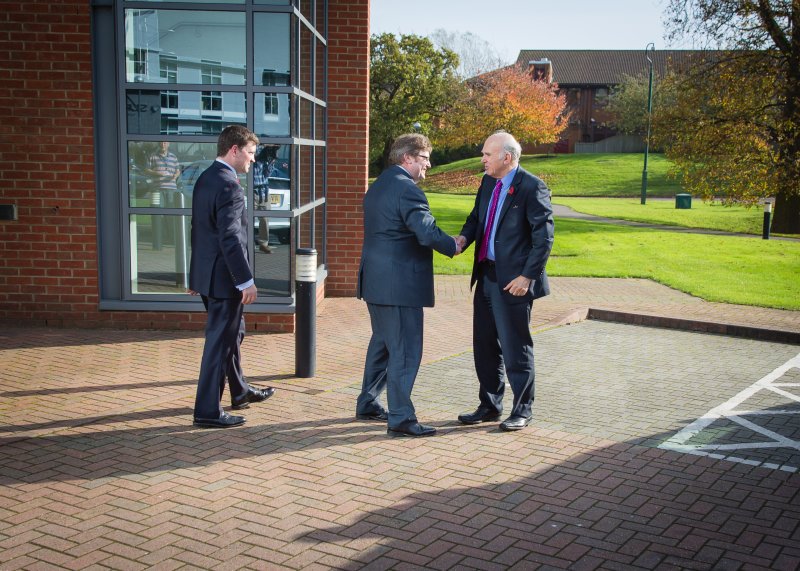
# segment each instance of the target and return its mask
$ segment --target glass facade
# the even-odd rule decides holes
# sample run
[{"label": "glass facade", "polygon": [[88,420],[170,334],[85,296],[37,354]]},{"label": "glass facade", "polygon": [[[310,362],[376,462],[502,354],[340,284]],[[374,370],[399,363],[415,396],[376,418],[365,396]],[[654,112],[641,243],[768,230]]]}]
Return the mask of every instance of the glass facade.
[{"label": "glass facade", "polygon": [[246,192],[249,226],[249,251],[259,292],[259,304],[290,304],[293,291],[293,253],[297,247],[317,247],[319,264],[325,265],[326,75],[326,0],[139,1],[119,1],[116,34],[121,59],[116,63],[119,100],[119,197],[108,197],[107,203],[118,205],[119,213],[101,212],[102,235],[112,236],[119,227],[119,264],[112,264],[113,251],[101,256],[101,273],[118,272],[120,277],[107,276],[104,298],[123,302],[149,300],[174,303],[175,310],[195,298],[187,297],[192,195],[196,178],[215,160],[217,136],[226,125],[241,124],[253,130],[260,138],[254,169],[239,178]]}]

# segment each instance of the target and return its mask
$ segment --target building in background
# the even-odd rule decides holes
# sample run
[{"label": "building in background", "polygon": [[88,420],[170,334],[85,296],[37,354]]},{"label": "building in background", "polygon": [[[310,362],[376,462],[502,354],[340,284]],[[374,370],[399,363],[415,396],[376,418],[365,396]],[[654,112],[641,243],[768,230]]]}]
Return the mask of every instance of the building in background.
[{"label": "building in background", "polygon": [[[361,240],[361,198],[367,186],[369,45],[369,0],[222,0],[216,3],[187,1],[65,0],[55,3],[19,3],[6,6],[2,16],[4,37],[0,45],[0,72],[5,88],[0,96],[0,161],[0,204],[17,219],[0,220],[0,322],[20,324],[88,327],[201,328],[206,320],[199,299],[186,295],[192,191],[197,176],[216,157],[216,139],[223,126],[241,123],[256,132],[266,150],[270,209],[253,194],[253,170],[241,181],[246,190],[251,237],[251,252],[260,298],[249,310],[248,326],[256,330],[287,331],[293,330],[294,252],[297,248],[317,248],[319,295],[354,295]],[[259,221],[269,217],[269,248],[259,248]]]},{"label": "building in background", "polygon": [[[547,151],[570,153],[575,152],[576,144],[597,143],[618,134],[613,124],[613,118],[606,109],[609,96],[614,87],[622,83],[626,77],[646,76],[649,72],[648,54],[653,60],[654,72],[657,77],[663,76],[669,67],[683,65],[696,51],[690,50],[659,50],[646,52],[642,50],[544,50],[526,49],[521,51],[515,64],[528,68],[534,78],[557,83],[560,91],[566,94],[568,107],[572,112],[571,119],[559,142],[554,145],[548,145]],[[620,152],[637,152],[644,149],[642,138],[633,136],[618,142]],[[546,149],[537,148],[538,153]],[[527,148],[525,152],[533,152]]]}]

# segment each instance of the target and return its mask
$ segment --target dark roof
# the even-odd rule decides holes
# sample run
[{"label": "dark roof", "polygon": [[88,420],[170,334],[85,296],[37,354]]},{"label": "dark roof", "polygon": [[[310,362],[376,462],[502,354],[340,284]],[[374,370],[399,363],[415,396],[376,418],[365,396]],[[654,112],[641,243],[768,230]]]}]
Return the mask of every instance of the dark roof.
[{"label": "dark roof", "polygon": [[692,56],[707,53],[697,50],[656,50],[645,53],[645,49],[637,50],[540,50],[527,49],[521,50],[516,63],[527,67],[530,61],[548,59],[552,63],[553,81],[561,86],[578,85],[613,85],[621,83],[624,76],[638,76],[649,72],[649,64],[646,58],[650,54],[654,64],[654,70],[658,75],[662,75],[668,64],[679,65],[689,60]]}]

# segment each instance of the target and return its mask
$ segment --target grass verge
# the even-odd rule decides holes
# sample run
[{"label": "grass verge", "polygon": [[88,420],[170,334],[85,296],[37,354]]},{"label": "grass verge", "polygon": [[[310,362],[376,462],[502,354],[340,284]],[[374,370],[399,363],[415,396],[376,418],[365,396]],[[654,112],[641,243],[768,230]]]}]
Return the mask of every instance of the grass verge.
[{"label": "grass verge", "polygon": [[[553,276],[640,278],[650,279],[709,301],[798,310],[800,306],[800,281],[797,277],[800,266],[800,243],[762,240],[758,238],[717,236],[681,233],[557,218],[556,223],[556,237],[553,252],[548,265],[548,273]],[[439,225],[448,233],[457,234],[474,203],[474,197],[430,194],[428,198]],[[434,272],[441,274],[470,274],[473,255],[471,246],[464,255],[451,260],[436,253],[434,260]]]},{"label": "grass verge", "polygon": [[[544,180],[556,196],[638,197],[641,192],[643,154],[584,154],[528,155],[522,157],[520,163],[523,168]],[[482,175],[482,166],[479,158],[471,158],[432,168],[420,187],[429,192],[452,194],[475,194]],[[669,178],[668,173],[672,163],[660,154],[651,154],[648,163],[648,197],[671,197],[681,191],[679,182]]]},{"label": "grass verge", "polygon": [[691,228],[700,228],[731,232],[761,235],[763,227],[763,209],[758,207],[726,206],[718,202],[706,203],[694,198],[691,209],[676,209],[674,200],[649,200],[643,206],[639,199],[617,198],[586,198],[554,197],[553,202],[570,207],[577,212],[610,218],[663,225],[670,225]]}]

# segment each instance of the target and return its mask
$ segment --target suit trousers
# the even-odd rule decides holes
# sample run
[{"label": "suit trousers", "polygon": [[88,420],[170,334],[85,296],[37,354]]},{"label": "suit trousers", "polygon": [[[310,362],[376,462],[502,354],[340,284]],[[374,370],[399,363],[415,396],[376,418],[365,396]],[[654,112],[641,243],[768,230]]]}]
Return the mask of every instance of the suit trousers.
[{"label": "suit trousers", "polygon": [[244,335],[243,305],[240,298],[218,298],[201,296],[208,313],[205,335],[205,341],[196,396],[194,414],[195,418],[219,418],[223,411],[220,403],[225,387],[225,379],[227,375],[232,400],[243,396],[249,388],[242,374],[240,348]]},{"label": "suit trousers", "polygon": [[367,351],[362,390],[357,400],[357,414],[368,414],[382,409],[378,399],[383,390],[387,390],[388,416],[388,428],[397,428],[403,425],[416,422],[415,408],[411,400],[411,394],[422,358],[423,338],[423,307],[390,306],[367,303],[372,329],[372,335]]},{"label": "suit trousers", "polygon": [[486,262],[480,264],[479,275],[473,302],[473,349],[475,366],[479,382],[479,398],[482,406],[498,413],[502,413],[505,384],[503,374],[504,370],[514,397],[510,416],[531,417],[535,378],[533,344],[530,328],[532,300],[520,303],[508,303],[498,285],[494,265]]}]

